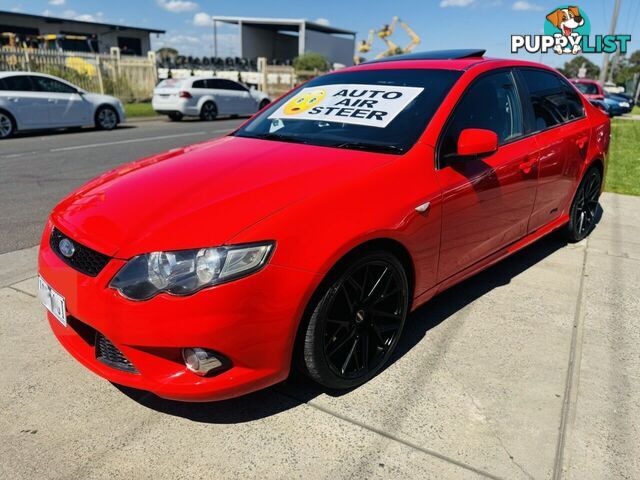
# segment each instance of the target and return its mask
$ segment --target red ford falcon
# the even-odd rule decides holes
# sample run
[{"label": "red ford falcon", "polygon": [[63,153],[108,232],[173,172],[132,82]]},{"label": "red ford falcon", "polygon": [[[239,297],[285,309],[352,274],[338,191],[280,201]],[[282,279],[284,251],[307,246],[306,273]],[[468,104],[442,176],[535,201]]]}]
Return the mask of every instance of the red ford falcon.
[{"label": "red ford falcon", "polygon": [[206,401],[235,397],[280,382],[296,367],[327,388],[347,389],[364,383],[382,369],[396,347],[408,314],[438,293],[554,231],[562,229],[569,241],[581,241],[594,228],[610,136],[610,121],[555,70],[536,63],[485,58],[482,49],[408,54],[319,76],[263,110],[229,136],[134,162],[102,175],[65,198],[54,209],[44,231],[39,255],[40,295],[48,311],[48,321],[60,343],[83,365],[114,383],[147,390],[167,399]]}]

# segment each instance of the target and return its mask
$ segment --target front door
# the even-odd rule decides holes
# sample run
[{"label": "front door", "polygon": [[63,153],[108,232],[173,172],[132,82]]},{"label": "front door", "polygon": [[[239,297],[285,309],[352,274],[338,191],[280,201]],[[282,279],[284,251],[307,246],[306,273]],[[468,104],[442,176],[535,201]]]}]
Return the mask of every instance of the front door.
[{"label": "front door", "polygon": [[67,84],[48,77],[33,76],[32,79],[36,89],[47,100],[49,112],[50,127],[69,126],[80,126],[92,123],[91,119],[92,107],[76,89]]},{"label": "front door", "polygon": [[[525,236],[529,219],[535,199],[537,183],[538,150],[535,137],[525,135],[522,101],[512,71],[506,70],[481,76],[467,89],[444,128],[439,143],[437,176],[443,193],[441,249],[438,272],[438,281],[442,281]],[[462,157],[457,154],[457,141],[461,131],[468,128],[478,128],[494,131],[498,137],[499,149],[492,154],[480,157]]]}]

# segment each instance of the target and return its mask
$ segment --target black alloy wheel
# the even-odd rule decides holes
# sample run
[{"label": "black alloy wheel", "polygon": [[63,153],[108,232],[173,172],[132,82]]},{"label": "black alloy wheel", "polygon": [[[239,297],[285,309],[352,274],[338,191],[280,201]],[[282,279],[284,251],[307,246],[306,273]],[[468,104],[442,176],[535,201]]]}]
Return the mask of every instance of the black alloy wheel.
[{"label": "black alloy wheel", "polygon": [[210,101],[203,104],[201,108],[200,118],[205,121],[212,121],[216,119],[218,113],[216,105]]},{"label": "black alloy wheel", "polygon": [[595,226],[598,204],[601,188],[602,179],[600,172],[597,168],[591,168],[585,175],[579,186],[573,201],[570,212],[570,220],[567,229],[567,236],[570,242],[575,242],[580,241],[589,235]]},{"label": "black alloy wheel", "polygon": [[326,288],[311,314],[304,341],[304,365],[309,376],[326,387],[338,389],[350,388],[363,384],[381,370],[393,352],[398,342],[407,316],[409,304],[409,289],[407,275],[400,261],[388,252],[380,251],[367,254],[352,263]]}]

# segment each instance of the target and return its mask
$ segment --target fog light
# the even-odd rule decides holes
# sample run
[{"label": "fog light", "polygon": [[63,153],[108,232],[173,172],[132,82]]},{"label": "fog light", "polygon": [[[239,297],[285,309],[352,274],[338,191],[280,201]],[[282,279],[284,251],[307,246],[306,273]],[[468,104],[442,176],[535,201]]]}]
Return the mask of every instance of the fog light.
[{"label": "fog light", "polygon": [[186,348],[182,350],[183,359],[188,370],[200,376],[205,376],[216,370],[221,369],[224,365],[223,360],[217,357],[212,351],[201,348],[194,347],[192,348]]}]

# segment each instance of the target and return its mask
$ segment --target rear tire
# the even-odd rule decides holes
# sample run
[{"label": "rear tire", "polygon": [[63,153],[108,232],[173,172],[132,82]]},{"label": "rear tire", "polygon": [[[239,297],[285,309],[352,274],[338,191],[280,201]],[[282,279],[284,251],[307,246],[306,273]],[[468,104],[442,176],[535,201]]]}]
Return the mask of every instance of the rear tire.
[{"label": "rear tire", "polygon": [[183,115],[182,114],[178,112],[176,112],[168,114],[168,118],[172,121],[180,121],[183,119]]},{"label": "rear tire", "polygon": [[309,318],[304,335],[304,344],[302,350],[302,366],[308,376],[323,386],[334,389],[347,389],[361,385],[377,374],[386,364],[396,347],[406,320],[409,306],[409,284],[403,265],[396,257],[385,251],[372,251],[356,258],[343,268],[324,285],[315,297],[315,303],[311,305]]},{"label": "rear tire", "polygon": [[5,111],[0,110],[0,139],[5,139],[10,137],[14,135],[16,131],[16,124],[14,119],[12,115]]},{"label": "rear tire", "polygon": [[95,115],[95,125],[97,129],[102,130],[112,130],[116,128],[118,124],[118,115],[116,111],[113,107],[107,106],[103,106],[98,108]]},{"label": "rear tire", "polygon": [[213,102],[209,101],[203,104],[201,108],[200,115],[201,120],[206,121],[212,121],[216,119],[218,114],[217,106]]},{"label": "rear tire", "polygon": [[596,223],[596,217],[602,181],[602,177],[598,168],[592,167],[585,174],[576,192],[570,211],[570,220],[565,231],[565,235],[568,241],[572,243],[579,242],[588,236],[594,228]]}]

